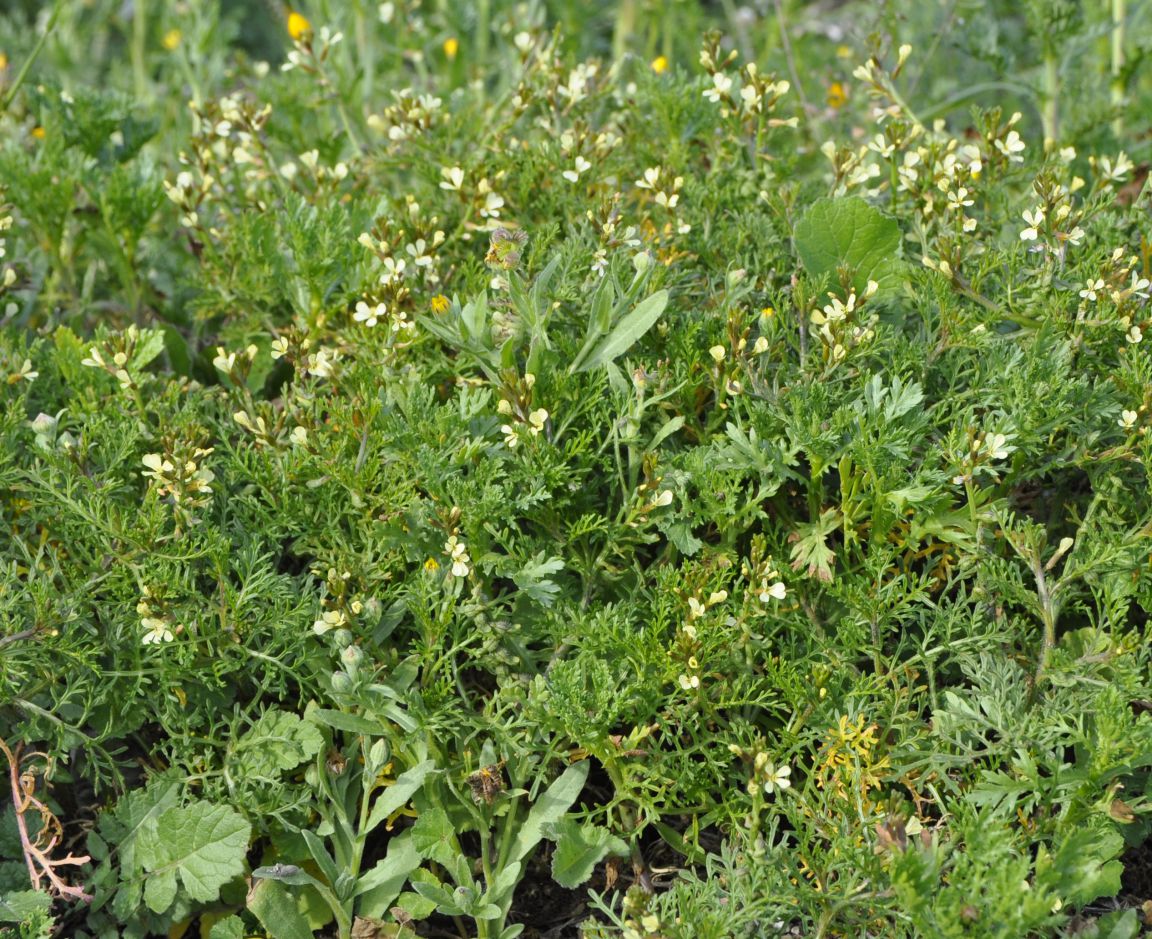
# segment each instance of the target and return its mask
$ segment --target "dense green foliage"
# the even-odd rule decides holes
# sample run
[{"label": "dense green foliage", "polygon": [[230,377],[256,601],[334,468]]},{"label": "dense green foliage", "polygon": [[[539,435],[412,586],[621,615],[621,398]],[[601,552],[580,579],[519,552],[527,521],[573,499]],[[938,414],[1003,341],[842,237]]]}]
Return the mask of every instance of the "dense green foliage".
[{"label": "dense green foliage", "polygon": [[1148,157],[1147,4],[1006,3],[713,6],[696,3],[322,3],[290,16],[277,6],[90,0],[0,15],[0,553],[1,935],[88,937],[530,936],[565,923],[587,939],[794,936],[1136,936],[1152,809],[1152,684],[1146,626],[1152,603],[1152,384]]}]

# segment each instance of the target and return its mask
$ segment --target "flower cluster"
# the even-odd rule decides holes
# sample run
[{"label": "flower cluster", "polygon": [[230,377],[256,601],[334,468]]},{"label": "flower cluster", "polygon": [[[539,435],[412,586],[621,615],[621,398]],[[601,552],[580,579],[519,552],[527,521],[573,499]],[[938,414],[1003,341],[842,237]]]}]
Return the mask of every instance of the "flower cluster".
[{"label": "flower cluster", "polygon": [[529,371],[521,379],[517,378],[508,380],[502,390],[502,396],[497,403],[497,411],[500,416],[512,419],[500,426],[500,431],[504,436],[505,445],[510,449],[516,448],[525,435],[530,439],[539,437],[545,430],[551,415],[547,409],[533,406],[534,389],[536,384],[536,376]]},{"label": "flower cluster", "polygon": [[829,293],[829,303],[820,310],[813,310],[809,318],[814,328],[812,332],[823,344],[825,362],[831,367],[843,362],[849,350],[869,343],[875,336],[876,315],[861,318],[861,311],[867,301],[875,295],[878,289],[877,282],[869,280],[864,291],[858,298],[854,288],[849,290],[847,300],[843,301],[834,294]]},{"label": "flower cluster", "polygon": [[141,641],[145,645],[157,644],[171,642],[175,636],[184,630],[184,626],[175,621],[162,597],[158,596],[146,585],[141,588],[141,597],[136,607],[136,612],[141,616],[140,623],[145,631]]},{"label": "flower cluster", "polygon": [[371,115],[366,122],[371,129],[386,136],[390,142],[398,143],[427,134],[441,122],[443,113],[443,102],[440,97],[427,93],[416,93],[410,88],[392,91],[393,102],[383,109],[382,113]]},{"label": "flower cluster", "polygon": [[375,286],[366,291],[368,295],[357,304],[354,314],[355,321],[371,326],[386,318],[390,320],[391,331],[395,334],[409,332],[415,327],[408,315],[414,311],[412,296],[413,287],[422,284],[433,288],[441,282],[437,267],[437,252],[447,239],[437,217],[423,218],[420,204],[410,197],[406,203],[408,218],[403,226],[384,219],[378,220],[372,231],[361,233],[357,239],[359,244],[375,256]]},{"label": "flower cluster", "polygon": [[[351,636],[346,631],[352,620],[363,612],[365,604],[351,591],[352,577],[350,570],[339,571],[335,568],[328,568],[325,578],[326,594],[322,601],[320,614],[313,623],[312,630],[316,636],[321,636],[335,630],[337,637],[345,643],[351,642]],[[314,572],[318,574],[323,573],[323,568]]]},{"label": "flower cluster", "polygon": [[238,93],[200,104],[193,102],[189,105],[193,119],[193,133],[190,140],[190,150],[179,153],[179,162],[185,168],[178,173],[174,183],[164,182],[167,195],[182,212],[181,223],[190,228],[203,227],[206,221],[201,217],[210,196],[223,195],[219,181],[233,179],[237,173],[244,184],[239,189],[247,201],[260,207],[266,206],[264,184],[279,173],[276,163],[266,144],[263,133],[272,112],[271,104],[259,104]]},{"label": "flower cluster", "polygon": [[[500,426],[500,430],[504,435],[507,448],[513,449],[519,445],[521,431],[525,429],[530,437],[537,437],[542,433],[549,418],[549,412],[543,408],[539,408],[528,413],[527,419],[514,425],[505,423]],[[498,408],[502,414],[512,414],[511,404],[505,400],[500,400]]]},{"label": "flower cluster", "polygon": [[738,54],[733,50],[723,55],[718,37],[714,34],[707,38],[699,56],[699,62],[709,75],[709,83],[702,93],[706,99],[719,107],[722,118],[735,118],[746,132],[754,133],[762,127],[797,127],[798,117],[783,118],[770,117],[779,102],[790,90],[790,82],[761,74],[756,63],[751,62],[733,74],[726,70],[737,61]]},{"label": "flower cluster", "polygon": [[[4,204],[3,200],[4,190],[0,187],[0,262],[4,262],[7,255],[7,240],[4,233],[11,229],[14,220],[9,207]],[[0,296],[17,282],[18,276],[15,267],[6,264],[0,272]]]},{"label": "flower cluster", "polygon": [[323,76],[323,67],[335,46],[342,42],[344,37],[341,32],[331,30],[329,26],[322,26],[318,33],[314,32],[309,22],[300,14],[292,12],[288,20],[288,30],[294,46],[288,53],[285,61],[281,66],[281,70],[286,72],[296,70],[306,73]]},{"label": "flower cluster", "polygon": [[80,362],[84,366],[101,369],[114,377],[124,391],[138,389],[141,376],[136,363],[136,359],[141,348],[147,340],[144,334],[133,324],[126,329],[90,346],[87,356]]},{"label": "flower cluster", "polygon": [[952,482],[957,485],[967,485],[980,475],[986,475],[997,478],[998,470],[990,464],[1006,459],[1017,448],[1010,444],[1011,435],[993,432],[981,432],[970,430],[967,451],[961,458],[960,465],[961,472],[953,476]]},{"label": "flower cluster", "polygon": [[[440,189],[456,193],[469,210],[477,213],[487,222],[481,227],[491,230],[499,227],[501,212],[505,206],[505,200],[494,188],[487,176],[482,176],[473,185],[465,186],[467,175],[460,166],[441,167]],[[504,176],[501,170],[496,176],[497,181]]]},{"label": "flower cluster", "polygon": [[218,346],[213,361],[213,366],[232,382],[236,387],[244,387],[259,349],[255,344],[250,344],[241,352],[227,352],[222,346]]},{"label": "flower cluster", "polygon": [[141,475],[153,480],[153,489],[162,497],[169,496],[176,505],[189,508],[206,505],[211,499],[212,483],[215,479],[214,473],[202,464],[203,458],[212,454],[214,448],[204,448],[185,445],[176,445],[167,453],[148,453],[141,460],[146,468]]},{"label": "flower cluster", "polygon": [[739,757],[751,766],[751,773],[746,787],[749,794],[754,796],[762,792],[769,795],[783,792],[791,788],[791,767],[782,763],[777,763],[767,751],[760,745],[749,748],[742,747],[736,744],[730,744],[728,748],[732,754]]},{"label": "flower cluster", "polygon": [[1018,237],[1030,245],[1030,249],[1040,254],[1049,254],[1063,261],[1068,246],[1080,246],[1087,235],[1080,224],[1083,220],[1083,211],[1074,203],[1073,195],[1085,186],[1083,178],[1074,177],[1066,183],[1047,172],[1042,172],[1035,180],[1033,187],[1038,199],[1033,208],[1023,210],[1022,217],[1027,224]]},{"label": "flower cluster", "polygon": [[467,577],[471,571],[471,559],[467,551],[467,544],[454,533],[449,536],[444,545],[443,551],[450,561],[450,574],[455,577]]},{"label": "flower cluster", "polygon": [[636,225],[621,225],[620,195],[616,193],[611,200],[602,205],[598,211],[588,210],[585,217],[595,226],[599,238],[600,246],[595,250],[591,267],[591,274],[598,278],[603,277],[609,266],[609,253],[625,249],[632,254],[634,260],[643,255],[647,261],[651,258],[644,252],[634,252],[642,244]]}]

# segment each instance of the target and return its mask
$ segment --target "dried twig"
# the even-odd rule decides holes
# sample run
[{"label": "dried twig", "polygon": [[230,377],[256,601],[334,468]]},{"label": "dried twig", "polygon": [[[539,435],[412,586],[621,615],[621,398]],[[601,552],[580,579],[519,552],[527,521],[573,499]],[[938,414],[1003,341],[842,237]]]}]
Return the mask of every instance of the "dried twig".
[{"label": "dried twig", "polygon": [[[0,750],[8,761],[11,796],[22,849],[29,873],[33,889],[40,890],[43,877],[48,879],[51,892],[60,897],[90,902],[93,897],[85,893],[81,887],[70,886],[56,874],[55,868],[69,865],[78,866],[88,863],[91,857],[70,855],[55,860],[49,855],[62,839],[63,831],[60,822],[47,806],[35,797],[36,775],[28,770],[21,772],[21,764],[24,760],[47,759],[45,755],[37,751],[24,754],[20,743],[16,744],[14,753],[1,738]],[[25,814],[32,810],[41,818],[41,827],[34,839],[29,836]]]}]

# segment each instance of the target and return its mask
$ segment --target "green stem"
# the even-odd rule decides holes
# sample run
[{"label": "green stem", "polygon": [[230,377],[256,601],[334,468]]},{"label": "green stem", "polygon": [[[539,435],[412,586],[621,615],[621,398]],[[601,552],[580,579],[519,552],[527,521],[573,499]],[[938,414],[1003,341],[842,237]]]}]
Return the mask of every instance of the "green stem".
[{"label": "green stem", "polygon": [[1050,151],[1056,146],[1059,132],[1059,62],[1055,51],[1051,46],[1045,49],[1044,62],[1044,89],[1043,124],[1044,146],[1046,151]]},{"label": "green stem", "polygon": [[1035,579],[1040,607],[1040,612],[1044,631],[1043,642],[1036,673],[1036,683],[1038,684],[1048,664],[1051,653],[1056,644],[1056,631],[1057,613],[1046,580],[1044,569],[1037,555],[1033,565],[1033,575]]},{"label": "green stem", "polygon": [[476,9],[476,48],[475,52],[477,72],[480,76],[486,74],[486,69],[491,26],[490,0],[477,0]]},{"label": "green stem", "polygon": [[147,97],[148,85],[146,70],[145,59],[147,32],[146,0],[134,0],[133,26],[131,54],[135,91],[138,100],[143,100]]},{"label": "green stem", "polygon": [[618,62],[623,59],[630,36],[634,32],[636,15],[635,0],[622,0],[618,7],[613,34],[613,61]]},{"label": "green stem", "polygon": [[24,82],[31,67],[39,56],[48,37],[55,27],[63,6],[63,0],[57,0],[52,11],[43,33],[38,37],[33,49],[17,74],[0,107],[0,111],[7,111],[13,102],[18,91]]},{"label": "green stem", "polygon": [[1111,62],[1110,75],[1111,73],[1110,94],[1114,115],[1112,123],[1112,129],[1115,137],[1120,138],[1124,131],[1124,122],[1122,111],[1125,94],[1125,82],[1123,73],[1125,62],[1124,44],[1126,19],[1126,0],[1112,0]]},{"label": "green stem", "polygon": [[363,103],[372,100],[375,67],[374,58],[375,43],[373,39],[371,22],[365,12],[363,0],[357,0],[355,11],[355,17],[357,33],[357,40],[362,76],[360,87],[360,114],[362,118],[364,112]]}]

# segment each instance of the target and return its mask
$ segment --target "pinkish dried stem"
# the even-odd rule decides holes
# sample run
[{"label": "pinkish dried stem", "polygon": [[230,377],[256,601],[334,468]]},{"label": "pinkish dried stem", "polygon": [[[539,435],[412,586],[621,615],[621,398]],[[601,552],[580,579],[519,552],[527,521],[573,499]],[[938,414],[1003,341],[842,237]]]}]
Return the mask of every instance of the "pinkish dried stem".
[{"label": "pinkish dried stem", "polygon": [[[17,744],[14,752],[0,739],[0,748],[8,762],[11,796],[22,849],[33,889],[39,890],[44,876],[48,879],[51,892],[60,897],[89,902],[93,899],[82,888],[69,885],[55,873],[54,868],[64,866],[79,866],[89,862],[90,857],[70,855],[53,860],[50,856],[58,841],[58,835],[52,834],[46,844],[42,844],[43,832],[60,831],[59,822],[43,802],[34,796],[35,781],[31,776],[27,782],[21,774],[22,746]],[[45,821],[41,833],[34,841],[29,835],[25,814],[32,808]]]}]

